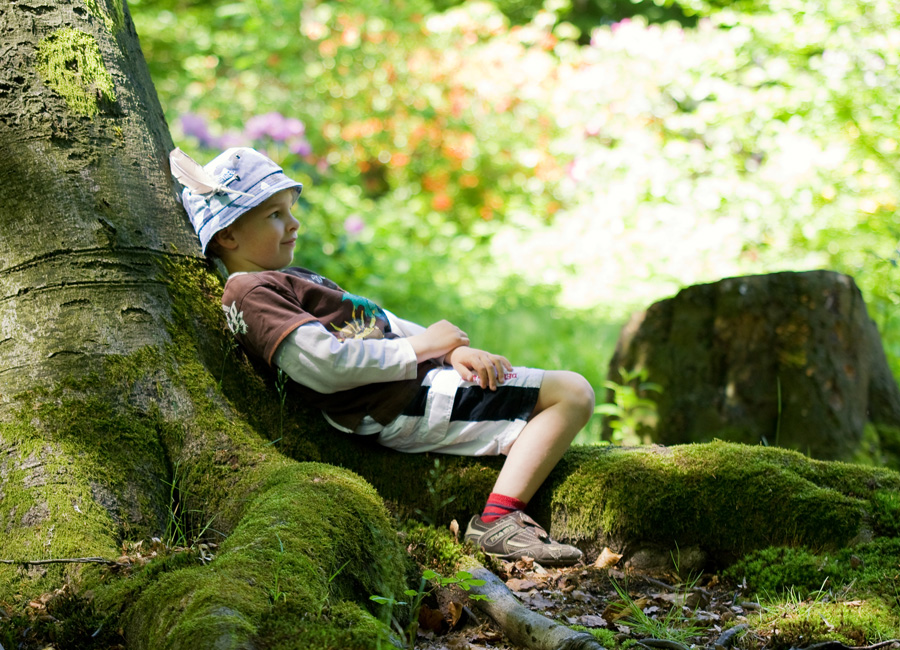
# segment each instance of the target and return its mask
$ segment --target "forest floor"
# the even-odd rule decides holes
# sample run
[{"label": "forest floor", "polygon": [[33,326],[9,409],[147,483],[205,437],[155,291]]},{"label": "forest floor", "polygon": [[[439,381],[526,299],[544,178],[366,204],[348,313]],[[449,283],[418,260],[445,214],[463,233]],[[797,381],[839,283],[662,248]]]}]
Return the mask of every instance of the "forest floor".
[{"label": "forest floor", "polygon": [[[608,650],[851,650],[900,650],[900,630],[897,625],[900,596],[895,588],[888,610],[881,609],[853,584],[830,587],[826,584],[809,594],[793,589],[761,600],[741,586],[712,574],[644,573],[621,567],[621,557],[606,549],[595,561],[566,568],[545,568],[528,559],[512,562],[494,563],[493,570],[526,607],[571,628],[590,633]],[[26,650],[68,650],[87,648],[94,650],[126,650],[124,635],[103,612],[95,611],[89,595],[77,595],[67,586],[29,603],[25,613],[0,606],[0,648]],[[435,589],[422,608],[415,650],[521,650],[457,587]],[[142,552],[137,544],[120,559],[136,566],[145,564],[157,555],[152,548]],[[900,582],[900,558],[894,558],[887,582]],[[176,552],[194,552],[189,549],[167,549]]]},{"label": "forest floor", "polygon": [[[854,596],[851,587],[805,594],[788,593],[765,606],[742,591],[741,587],[721,581],[718,576],[703,574],[683,580],[676,575],[649,575],[615,568],[619,555],[600,557],[596,563],[565,568],[545,568],[528,560],[503,564],[498,573],[508,587],[528,608],[572,628],[592,633],[603,646],[611,650],[621,648],[678,650],[707,649],[778,650],[808,648],[819,650],[845,650],[849,648],[900,648],[900,639],[876,634],[874,639],[857,625],[851,624],[855,617],[835,612],[861,610],[866,602]],[[460,608],[465,596],[446,591],[420,617],[420,630],[415,648],[419,650],[520,650],[506,639],[499,628],[471,603]]]}]

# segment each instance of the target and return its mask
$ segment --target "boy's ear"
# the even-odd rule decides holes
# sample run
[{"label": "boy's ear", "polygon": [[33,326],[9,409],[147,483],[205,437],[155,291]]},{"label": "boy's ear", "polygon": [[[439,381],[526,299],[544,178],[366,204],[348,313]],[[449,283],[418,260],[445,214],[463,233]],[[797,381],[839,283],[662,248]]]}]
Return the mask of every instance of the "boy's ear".
[{"label": "boy's ear", "polygon": [[238,244],[233,232],[231,226],[228,226],[216,232],[212,239],[221,247],[226,250],[233,250],[237,248]]}]

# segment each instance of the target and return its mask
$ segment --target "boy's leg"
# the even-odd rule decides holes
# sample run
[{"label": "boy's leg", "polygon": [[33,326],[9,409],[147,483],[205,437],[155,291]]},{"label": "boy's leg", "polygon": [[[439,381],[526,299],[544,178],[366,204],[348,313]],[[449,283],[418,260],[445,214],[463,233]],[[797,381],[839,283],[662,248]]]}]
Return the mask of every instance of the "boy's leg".
[{"label": "boy's leg", "polygon": [[566,371],[547,371],[541,386],[534,413],[512,446],[492,491],[527,503],[561,458],[577,434],[592,416],[595,406],[595,399],[592,387],[580,374]]},{"label": "boy's leg", "polygon": [[573,564],[581,558],[581,552],[576,548],[554,542],[539,525],[521,511],[566,451],[574,438],[591,417],[595,404],[594,392],[588,382],[578,374],[564,371],[547,371],[542,383],[534,413],[513,444],[499,475],[482,516],[474,515],[467,528],[466,537],[480,545],[485,551],[509,558],[529,555],[547,564]]}]

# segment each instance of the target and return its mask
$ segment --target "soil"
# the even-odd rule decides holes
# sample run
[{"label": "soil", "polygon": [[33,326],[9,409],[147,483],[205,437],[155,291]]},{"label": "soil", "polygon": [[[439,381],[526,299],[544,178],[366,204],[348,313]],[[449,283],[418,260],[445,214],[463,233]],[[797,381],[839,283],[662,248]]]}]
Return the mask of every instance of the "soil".
[{"label": "soil", "polygon": [[[701,575],[685,581],[674,575],[652,575],[615,568],[619,556],[613,555],[590,565],[581,564],[568,568],[545,568],[530,561],[506,563],[497,572],[509,588],[530,609],[562,623],[591,631],[600,631],[598,642],[610,649],[634,645],[639,649],[689,650],[693,648],[724,650],[732,647],[753,650],[807,647],[819,650],[845,650],[849,647],[840,643],[788,645],[778,635],[778,625],[763,622],[762,605],[745,597],[740,587],[723,583],[714,575]],[[461,592],[455,595],[444,593],[438,599],[440,613],[429,610],[420,619],[420,628],[416,648],[420,650],[521,650],[506,639],[498,627],[471,603],[463,606],[461,615],[454,614],[465,597]],[[890,640],[867,648],[900,648],[900,641]]]}]

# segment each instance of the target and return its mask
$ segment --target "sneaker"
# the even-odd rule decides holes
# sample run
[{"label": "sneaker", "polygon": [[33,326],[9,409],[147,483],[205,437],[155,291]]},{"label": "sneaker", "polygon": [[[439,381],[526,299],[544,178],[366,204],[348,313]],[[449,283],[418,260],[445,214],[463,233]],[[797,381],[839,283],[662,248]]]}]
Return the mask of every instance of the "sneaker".
[{"label": "sneaker", "polygon": [[478,514],[473,516],[468,525],[464,538],[478,546],[486,553],[503,560],[514,561],[525,556],[532,557],[538,563],[545,566],[565,566],[574,564],[582,558],[582,552],[577,548],[554,541],[541,526],[523,512],[518,510],[488,523],[483,522]]}]

